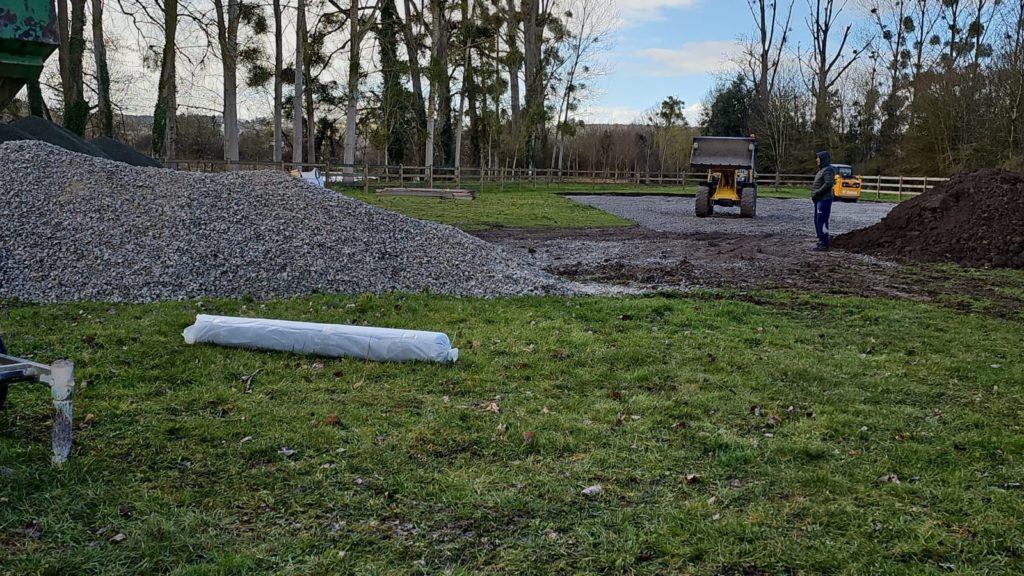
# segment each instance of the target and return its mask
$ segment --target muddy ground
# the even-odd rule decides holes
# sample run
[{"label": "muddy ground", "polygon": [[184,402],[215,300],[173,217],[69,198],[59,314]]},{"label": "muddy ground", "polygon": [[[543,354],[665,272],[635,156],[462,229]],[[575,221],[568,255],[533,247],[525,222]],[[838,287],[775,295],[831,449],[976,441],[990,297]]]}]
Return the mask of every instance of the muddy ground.
[{"label": "muddy ground", "polygon": [[[622,228],[539,230],[503,229],[473,232],[477,236],[516,251],[548,271],[574,280],[613,284],[646,290],[684,290],[705,288],[739,290],[779,290],[933,301],[970,309],[982,308],[995,314],[1018,313],[1023,307],[1015,286],[999,285],[1015,281],[995,274],[964,272],[938,266],[912,266],[844,251],[814,252],[815,239],[808,200],[759,199],[757,219],[739,219],[736,209],[717,210],[713,218],[697,219],[693,214],[693,198],[578,196],[573,199],[637,222],[637,226]],[[890,204],[866,203],[836,204],[832,222],[833,232],[843,232],[877,223],[888,211]]]}]

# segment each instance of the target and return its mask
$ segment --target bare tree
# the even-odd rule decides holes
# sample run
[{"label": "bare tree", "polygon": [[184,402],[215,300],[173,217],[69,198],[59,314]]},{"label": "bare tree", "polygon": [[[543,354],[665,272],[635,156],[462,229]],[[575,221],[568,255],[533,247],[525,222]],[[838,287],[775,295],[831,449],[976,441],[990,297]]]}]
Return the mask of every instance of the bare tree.
[{"label": "bare tree", "polygon": [[229,169],[236,169],[239,158],[238,140],[237,81],[238,51],[238,34],[240,19],[240,0],[227,0],[226,7],[223,0],[213,0],[216,18],[218,43],[220,50],[223,75],[223,121],[225,137],[224,142],[224,157],[230,164]]},{"label": "bare tree", "polygon": [[755,36],[746,48],[747,65],[755,88],[756,101],[758,109],[754,111],[755,121],[767,113],[771,96],[774,92],[777,77],[784,53],[789,40],[790,25],[792,14],[793,0],[780,11],[777,0],[748,0],[748,6],[756,27]]},{"label": "bare tree", "polygon": [[[836,30],[838,20],[846,5],[846,0],[814,0],[813,4],[808,0],[811,13],[807,19],[812,39],[813,50],[807,65],[810,75],[811,92],[815,102],[815,111],[813,131],[816,144],[820,146],[830,145],[832,130],[832,105],[830,101],[831,91],[836,84],[862,54],[868,44],[847,54],[846,49],[852,30],[852,24]],[[833,51],[831,47],[838,38],[838,47]]]},{"label": "bare tree", "polygon": [[379,3],[375,1],[371,7],[372,13],[366,18],[360,19],[360,8],[358,0],[350,0],[349,11],[349,51],[346,116],[346,126],[343,161],[346,166],[345,171],[350,174],[355,161],[355,153],[357,141],[357,134],[359,94],[359,84],[362,71],[360,65],[363,40],[367,34],[373,27],[379,7]]},{"label": "bare tree", "polygon": [[[556,118],[556,144],[552,149],[552,163],[561,171],[564,165],[565,140],[574,130],[575,123],[570,121],[570,116],[578,107],[580,101],[588,87],[588,83],[603,73],[595,59],[599,52],[610,49],[610,40],[612,36],[617,16],[612,5],[604,0],[572,0],[567,6],[566,14],[569,31],[567,38],[567,68]],[[557,165],[554,158],[557,151]]]}]

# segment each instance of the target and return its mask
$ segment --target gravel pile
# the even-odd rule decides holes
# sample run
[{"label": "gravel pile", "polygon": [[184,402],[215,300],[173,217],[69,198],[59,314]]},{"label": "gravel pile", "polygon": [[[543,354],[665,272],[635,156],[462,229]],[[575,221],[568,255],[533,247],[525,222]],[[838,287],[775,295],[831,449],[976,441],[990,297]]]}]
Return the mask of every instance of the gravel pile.
[{"label": "gravel pile", "polygon": [[986,169],[956,176],[940,185],[895,207],[888,216],[876,225],[840,236],[832,243],[838,248],[875,255],[891,257],[912,262],[951,262],[972,267],[994,267],[1024,269],[1024,173],[993,169]]},{"label": "gravel pile", "polygon": [[207,297],[239,297],[249,295],[262,299],[310,294],[414,291],[473,296],[579,293],[583,288],[550,275],[497,247],[451,227],[412,219],[304,184],[282,173],[263,171],[211,175],[138,167],[69,152],[42,142],[22,141],[0,144],[0,173],[10,175],[0,180],[0,297],[42,302],[90,300],[139,302]]},{"label": "gravel pile", "polygon": [[102,151],[108,158],[135,166],[152,167],[162,167],[161,162],[143,154],[131,147],[105,136],[101,136],[91,140],[90,143]]}]

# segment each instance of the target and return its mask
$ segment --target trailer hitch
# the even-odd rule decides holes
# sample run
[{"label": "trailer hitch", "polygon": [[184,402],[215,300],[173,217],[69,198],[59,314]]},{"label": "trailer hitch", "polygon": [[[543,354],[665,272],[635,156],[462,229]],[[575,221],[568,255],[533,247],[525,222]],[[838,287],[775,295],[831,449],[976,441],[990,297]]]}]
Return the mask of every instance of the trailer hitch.
[{"label": "trailer hitch", "polygon": [[66,360],[57,360],[51,365],[40,364],[29,360],[8,355],[2,339],[0,339],[0,409],[5,406],[9,383],[24,381],[36,381],[50,387],[53,405],[52,458],[53,463],[59,465],[67,461],[72,445],[72,401],[75,385],[73,373],[73,363]]}]

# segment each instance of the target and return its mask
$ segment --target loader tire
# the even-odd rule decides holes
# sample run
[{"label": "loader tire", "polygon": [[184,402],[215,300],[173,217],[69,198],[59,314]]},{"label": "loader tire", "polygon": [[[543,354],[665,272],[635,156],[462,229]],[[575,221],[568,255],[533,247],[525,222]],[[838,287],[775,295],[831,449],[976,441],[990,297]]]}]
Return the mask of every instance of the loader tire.
[{"label": "loader tire", "polygon": [[754,187],[749,187],[742,190],[740,202],[740,214],[742,218],[754,218],[756,213],[757,189]]},{"label": "loader tire", "polygon": [[698,188],[695,201],[695,213],[697,217],[703,218],[711,215],[713,211],[713,205],[711,199],[710,189],[708,187],[702,186]]}]

